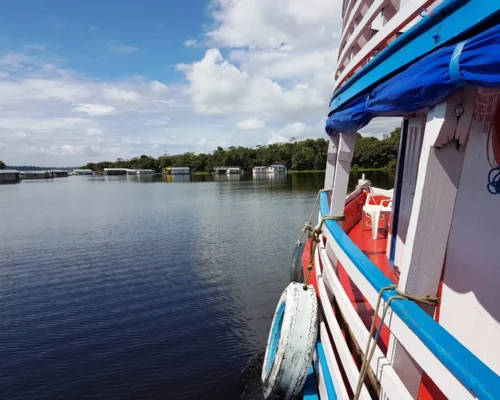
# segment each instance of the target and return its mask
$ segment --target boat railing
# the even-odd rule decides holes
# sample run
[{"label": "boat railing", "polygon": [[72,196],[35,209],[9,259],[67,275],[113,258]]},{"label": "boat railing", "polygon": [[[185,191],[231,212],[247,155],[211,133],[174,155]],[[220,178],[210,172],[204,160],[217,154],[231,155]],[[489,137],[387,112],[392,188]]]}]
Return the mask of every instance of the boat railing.
[{"label": "boat railing", "polygon": [[401,32],[414,22],[427,14],[426,8],[432,8],[443,0],[414,0],[410,1],[386,0],[350,0],[345,7],[343,29],[341,36],[335,84],[334,89],[338,89],[344,82],[372,59],[377,54],[398,37]]},{"label": "boat railing", "polygon": [[[476,398],[485,399],[500,398],[499,377],[433,319],[414,301],[397,299],[391,302],[384,321],[391,334],[391,340],[396,339],[406,350],[427,375],[448,398],[472,399]],[[354,361],[331,305],[331,294],[333,294],[341,313],[360,348],[364,350],[369,339],[369,332],[352,304],[337,275],[333,259],[339,262],[374,310],[381,290],[394,283],[381,272],[373,263],[351,240],[335,220],[327,220],[322,234],[326,241],[321,240],[316,249],[315,261],[319,295],[325,321],[320,323],[320,334],[323,338],[331,336],[351,390],[355,391],[360,375],[359,370]],[[381,391],[387,399],[409,399],[413,398],[385,355],[377,344],[370,366],[380,383]],[[338,398],[347,398],[347,392],[331,342],[325,339],[323,345]],[[327,191],[320,194],[320,216],[328,216],[330,212]],[[398,294],[393,290],[386,290],[382,296],[382,306],[377,310],[381,318],[384,303]],[[360,398],[370,398],[367,390],[364,386]]]}]

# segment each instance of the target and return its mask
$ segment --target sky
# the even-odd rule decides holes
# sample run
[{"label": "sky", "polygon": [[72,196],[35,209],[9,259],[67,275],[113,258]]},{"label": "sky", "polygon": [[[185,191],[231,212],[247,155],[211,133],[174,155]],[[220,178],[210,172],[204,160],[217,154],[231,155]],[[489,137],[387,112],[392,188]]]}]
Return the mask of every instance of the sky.
[{"label": "sky", "polygon": [[[155,156],[185,152],[207,153],[219,146],[255,146],[297,139],[325,137],[324,125],[332,90],[341,25],[341,0],[146,0],[141,2],[129,0],[59,0],[43,1],[6,0],[0,18],[0,159],[9,165],[74,166],[105,160],[127,159],[144,154]],[[399,121],[380,119],[360,132],[367,135],[383,135],[399,125]]]}]

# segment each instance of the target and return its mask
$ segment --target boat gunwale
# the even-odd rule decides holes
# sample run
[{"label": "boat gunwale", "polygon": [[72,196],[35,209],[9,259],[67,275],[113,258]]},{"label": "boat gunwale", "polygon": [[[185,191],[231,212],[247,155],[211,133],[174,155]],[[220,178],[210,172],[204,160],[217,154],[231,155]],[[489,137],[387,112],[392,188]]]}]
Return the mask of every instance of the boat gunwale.
[{"label": "boat gunwale", "polygon": [[[414,302],[406,300],[392,302],[390,308],[454,377],[470,392],[478,398],[500,398],[500,377],[480,360],[443,327]],[[373,262],[362,252],[335,221],[327,220],[323,223],[330,234],[340,248],[373,288],[377,292],[393,283],[389,278],[385,276]],[[320,196],[320,216],[329,215],[328,193],[322,192]],[[393,290],[388,290],[383,293],[383,298],[386,302],[391,298],[399,295]]]}]

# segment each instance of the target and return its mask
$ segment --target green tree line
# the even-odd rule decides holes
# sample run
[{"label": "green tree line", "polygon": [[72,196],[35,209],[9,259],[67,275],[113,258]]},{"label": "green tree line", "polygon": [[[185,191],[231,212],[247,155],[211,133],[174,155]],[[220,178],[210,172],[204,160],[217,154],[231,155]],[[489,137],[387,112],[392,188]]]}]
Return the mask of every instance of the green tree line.
[{"label": "green tree line", "polygon": [[[240,166],[245,172],[250,172],[254,166],[267,166],[273,164],[285,164],[288,169],[298,171],[325,169],[328,146],[328,140],[322,139],[308,139],[300,141],[293,139],[285,143],[278,143],[251,148],[240,146],[232,146],[226,149],[219,147],[210,154],[205,153],[197,154],[190,152],[174,155],[165,154],[157,158],[145,155],[127,160],[121,159],[96,163],[89,163],[82,167],[98,171],[108,168],[152,169],[160,171],[167,167],[188,167],[194,172],[211,172],[216,166]],[[398,150],[400,131],[398,128],[381,139],[373,137],[363,137],[358,134],[353,162],[354,168],[394,168]]]}]

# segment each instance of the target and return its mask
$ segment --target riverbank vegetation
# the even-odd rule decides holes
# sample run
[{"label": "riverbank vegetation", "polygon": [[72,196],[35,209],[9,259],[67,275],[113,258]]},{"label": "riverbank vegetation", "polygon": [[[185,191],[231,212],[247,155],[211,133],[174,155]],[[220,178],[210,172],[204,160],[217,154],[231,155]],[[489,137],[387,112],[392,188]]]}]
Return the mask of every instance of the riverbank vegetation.
[{"label": "riverbank vegetation", "polygon": [[[96,163],[89,163],[82,167],[98,171],[108,168],[152,169],[159,171],[167,167],[190,167],[192,172],[211,172],[216,166],[239,166],[245,171],[250,172],[253,166],[267,166],[273,164],[285,164],[289,170],[296,171],[325,170],[328,145],[328,140],[322,139],[308,139],[300,141],[292,139],[288,142],[253,147],[233,146],[226,149],[219,147],[210,154],[196,154],[191,152],[174,155],[165,154],[157,158],[145,155],[127,160],[119,159],[113,162],[107,161]],[[398,128],[381,139],[374,137],[364,137],[358,134],[353,162],[353,168],[395,168],[400,134],[400,129]]]}]

